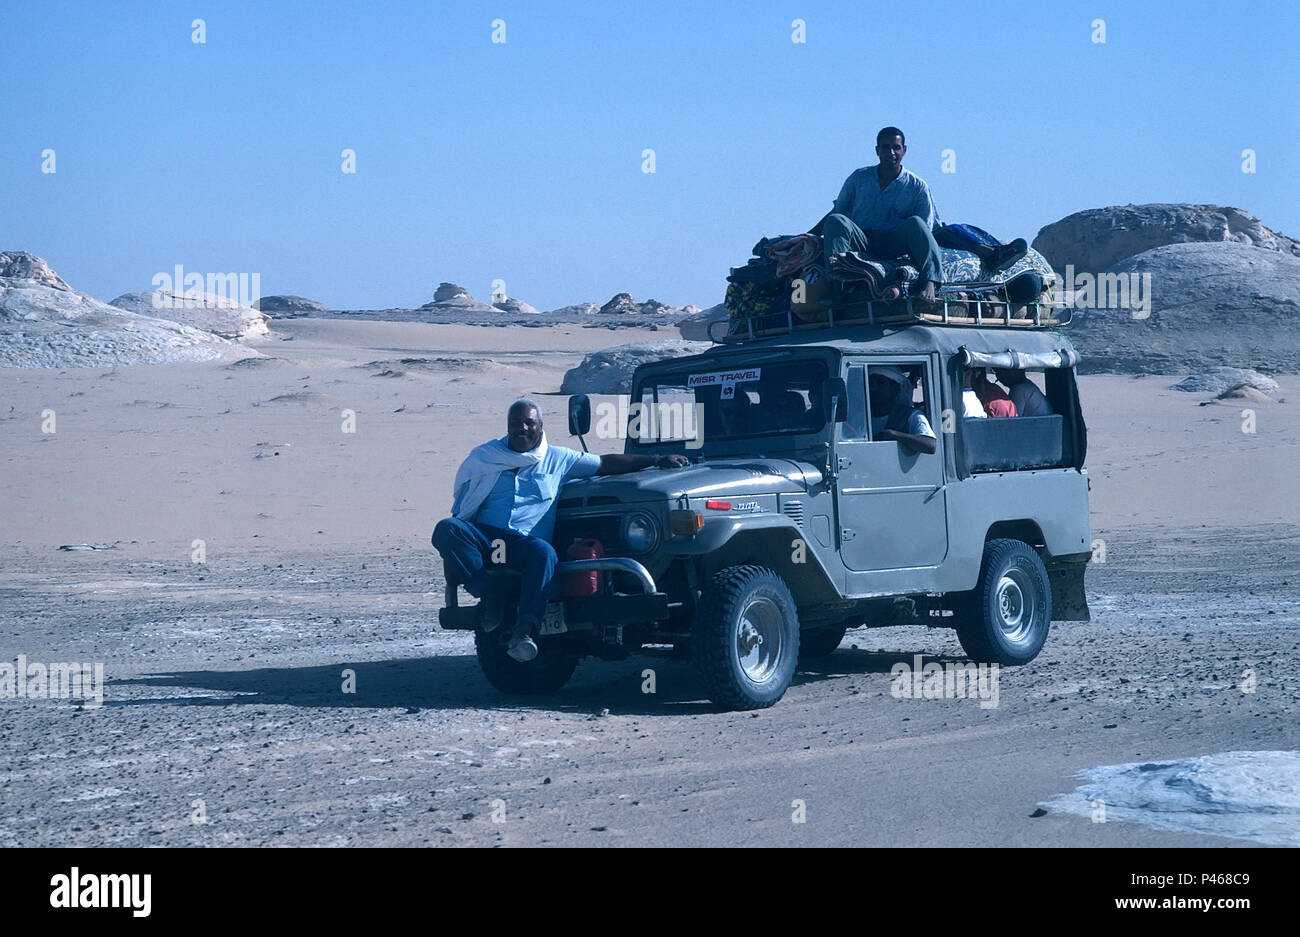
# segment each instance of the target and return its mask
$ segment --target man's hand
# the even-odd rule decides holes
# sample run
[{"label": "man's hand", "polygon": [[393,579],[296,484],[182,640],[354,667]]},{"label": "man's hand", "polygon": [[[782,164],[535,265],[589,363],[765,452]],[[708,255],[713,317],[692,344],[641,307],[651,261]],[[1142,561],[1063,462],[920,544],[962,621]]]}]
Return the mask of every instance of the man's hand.
[{"label": "man's hand", "polygon": [[666,469],[687,467],[691,461],[684,455],[680,454],[671,454],[659,457],[655,464],[656,467]]}]

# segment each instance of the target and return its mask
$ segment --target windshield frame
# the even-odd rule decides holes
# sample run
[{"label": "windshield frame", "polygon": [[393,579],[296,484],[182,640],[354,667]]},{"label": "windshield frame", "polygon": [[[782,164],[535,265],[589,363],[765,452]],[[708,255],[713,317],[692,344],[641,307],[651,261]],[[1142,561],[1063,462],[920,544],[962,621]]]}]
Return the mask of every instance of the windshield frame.
[{"label": "windshield frame", "polygon": [[[747,349],[742,353],[720,354],[706,353],[702,355],[656,362],[638,369],[634,376],[629,402],[640,402],[647,384],[661,384],[665,378],[681,376],[680,385],[685,386],[687,374],[718,370],[739,370],[808,361],[825,368],[825,379],[833,378],[840,373],[840,355],[836,349],[821,347],[805,347],[764,350]],[[681,451],[685,446],[687,454],[752,454],[757,450],[790,452],[826,443],[837,424],[825,419],[817,429],[800,432],[778,429],[768,432],[711,438],[706,434],[701,443],[683,439],[645,440],[628,432],[625,426],[625,453],[644,452]]]}]

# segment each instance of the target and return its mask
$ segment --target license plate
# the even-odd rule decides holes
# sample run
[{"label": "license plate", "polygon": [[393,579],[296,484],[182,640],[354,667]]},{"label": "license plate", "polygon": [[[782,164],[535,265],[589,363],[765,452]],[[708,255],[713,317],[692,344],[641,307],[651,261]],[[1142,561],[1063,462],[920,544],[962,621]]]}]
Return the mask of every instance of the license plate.
[{"label": "license plate", "polygon": [[567,631],[565,620],[563,602],[553,602],[548,604],[546,613],[539,627],[539,634],[544,635],[561,634]]}]

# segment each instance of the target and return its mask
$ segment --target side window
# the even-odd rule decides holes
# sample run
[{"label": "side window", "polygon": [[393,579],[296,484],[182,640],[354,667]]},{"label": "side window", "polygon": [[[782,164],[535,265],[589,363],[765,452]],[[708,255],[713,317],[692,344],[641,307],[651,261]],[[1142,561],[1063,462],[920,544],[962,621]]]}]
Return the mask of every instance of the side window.
[{"label": "side window", "polygon": [[[928,399],[927,363],[923,361],[868,365],[866,369],[867,394],[871,437],[876,440],[888,426],[891,416],[898,422],[906,421],[906,428],[900,427],[901,431],[922,435],[935,435],[932,428],[934,424],[933,402]],[[911,405],[911,414],[905,410],[904,402]]]},{"label": "side window", "polygon": [[848,370],[846,378],[847,400],[847,419],[839,425],[839,439],[867,439],[867,414],[866,369],[861,365],[851,365]]}]

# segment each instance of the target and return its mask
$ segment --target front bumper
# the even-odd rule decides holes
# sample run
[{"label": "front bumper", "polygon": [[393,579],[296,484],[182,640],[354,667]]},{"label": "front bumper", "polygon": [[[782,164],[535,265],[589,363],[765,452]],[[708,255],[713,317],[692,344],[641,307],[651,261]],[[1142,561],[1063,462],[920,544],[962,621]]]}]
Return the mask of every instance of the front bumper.
[{"label": "front bumper", "polygon": [[[565,610],[565,621],[570,630],[586,625],[597,626],[663,621],[669,617],[668,596],[658,591],[653,577],[643,565],[634,559],[623,557],[607,557],[558,562],[551,586],[550,601],[563,601]],[[643,590],[638,594],[605,593],[592,596],[564,596],[564,584],[567,573],[616,572],[627,574]],[[446,606],[439,611],[439,624],[445,630],[475,630],[478,626],[482,610],[479,605],[465,607],[459,606],[457,585],[449,583],[446,594]],[[489,574],[506,591],[517,592],[520,575],[510,569]]]}]

